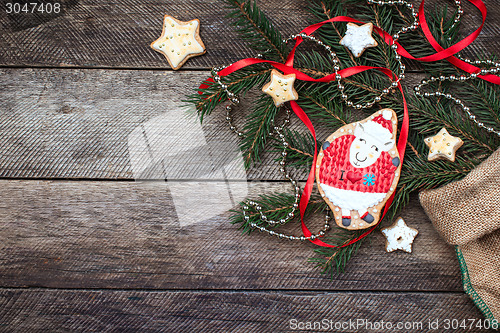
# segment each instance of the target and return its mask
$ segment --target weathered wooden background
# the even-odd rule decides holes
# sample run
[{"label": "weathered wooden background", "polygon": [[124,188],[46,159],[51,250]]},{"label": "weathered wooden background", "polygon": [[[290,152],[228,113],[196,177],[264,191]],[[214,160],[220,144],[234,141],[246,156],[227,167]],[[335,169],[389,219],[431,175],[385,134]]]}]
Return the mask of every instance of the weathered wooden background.
[{"label": "weathered wooden background", "polygon": [[[439,238],[414,196],[402,217],[420,232],[412,253],[385,253],[383,237],[377,233],[348,266],[348,272],[331,281],[307,262],[313,245],[274,239],[264,234],[245,236],[228,222],[228,212],[210,216],[190,206],[195,218],[186,223],[175,202],[199,195],[200,184],[178,181],[174,186],[161,180],[166,171],[141,154],[140,134],[152,141],[155,136],[163,138],[164,125],[172,126],[163,115],[180,110],[182,98],[208,76],[210,67],[254,55],[233,32],[221,0],[119,1],[61,1],[62,11],[59,15],[6,14],[4,6],[0,14],[0,129],[0,330],[5,332],[144,331],[194,332],[211,330],[248,332],[293,331],[289,321],[352,320],[422,322],[425,329],[429,320],[483,318],[462,290],[460,274],[454,251]],[[161,33],[162,16],[169,13],[183,20],[199,18],[207,54],[188,61],[181,71],[172,72],[164,58],[148,47]],[[286,36],[309,24],[305,0],[259,1],[259,5]],[[216,156],[228,159],[235,140],[225,125],[222,111],[197,129]],[[487,0],[489,15],[484,30],[469,51],[493,53],[500,51],[500,1]],[[262,165],[247,172],[249,193],[254,196],[265,191],[288,190],[287,184],[281,181],[270,156]],[[465,5],[464,35],[480,24],[478,11]],[[215,171],[208,176],[215,190],[224,180]],[[201,158],[192,178],[206,175]],[[415,70],[407,76],[409,84],[423,77]],[[169,178],[182,178],[174,164],[169,171]],[[234,172],[235,185],[242,175]],[[193,135],[187,128],[183,136]]]}]

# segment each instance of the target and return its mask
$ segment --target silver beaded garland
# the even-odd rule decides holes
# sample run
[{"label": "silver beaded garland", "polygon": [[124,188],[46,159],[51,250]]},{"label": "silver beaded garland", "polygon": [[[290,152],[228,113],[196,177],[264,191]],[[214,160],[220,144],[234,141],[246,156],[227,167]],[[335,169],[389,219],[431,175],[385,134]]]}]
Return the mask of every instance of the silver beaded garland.
[{"label": "silver beaded garland", "polygon": [[[392,82],[391,88],[396,88],[399,81],[403,80],[405,77],[405,72],[406,66],[401,62],[401,57],[398,53],[398,46],[396,43],[399,39],[401,34],[403,34],[415,30],[419,27],[418,13],[412,4],[404,0],[391,1],[385,2],[383,1],[367,0],[369,4],[376,4],[381,6],[386,5],[392,6],[397,5],[405,6],[411,11],[411,15],[413,18],[413,22],[409,26],[403,27],[391,37],[393,38],[391,48],[393,50],[395,58],[398,62],[400,71],[397,80]],[[390,90],[383,90],[382,94],[378,97],[382,97],[388,94]]]},{"label": "silver beaded garland", "polygon": [[461,0],[455,0],[455,3],[457,7],[457,14],[454,20],[454,22],[450,28],[450,29],[456,26],[456,24],[458,24],[461,18],[462,13],[463,15],[463,10],[461,4]]},{"label": "silver beaded garland", "polygon": [[[422,97],[440,96],[453,101],[463,109],[463,110],[474,123],[479,127],[483,128],[489,132],[500,136],[500,131],[496,130],[492,127],[484,125],[484,123],[477,120],[475,115],[471,112],[469,107],[460,99],[455,97],[451,94],[437,91],[433,92],[426,92],[422,93],[422,88],[431,82],[442,81],[457,81],[464,82],[468,80],[476,79],[478,75],[473,73],[468,76],[462,75],[458,78],[454,75],[446,76],[432,77],[428,80],[424,80],[418,85],[414,89],[416,95]],[[495,63],[491,60],[481,61],[476,61],[474,62],[468,59],[465,59],[459,56],[460,59],[468,63],[492,65],[495,66],[488,69],[481,69],[481,75],[497,73],[500,69],[500,63]]]},{"label": "silver beaded garland", "polygon": [[[328,213],[325,216],[325,222],[323,228],[318,234],[309,236],[310,237],[287,235],[267,228],[285,224],[289,221],[294,218],[299,207],[300,195],[300,188],[296,180],[294,180],[286,170],[286,165],[287,149],[289,145],[283,133],[283,129],[289,124],[291,111],[286,107],[286,114],[285,119],[280,126],[274,125],[272,135],[276,136],[282,143],[283,149],[279,163],[279,168],[285,179],[289,180],[294,190],[294,202],[290,211],[282,218],[275,220],[270,219],[262,210],[261,206],[252,199],[243,204],[242,208],[244,220],[248,222],[251,227],[257,229],[262,232],[266,232],[271,235],[291,240],[299,240],[301,241],[323,237],[330,228],[329,220],[331,219]],[[212,75],[214,80],[226,94],[230,103],[225,107],[226,111],[226,116],[230,129],[240,137],[244,136],[244,133],[240,131],[234,126],[231,114],[233,106],[240,103],[239,98],[233,93],[229,89],[228,85],[221,83],[221,79],[218,72],[228,66],[222,66],[212,68]],[[334,69],[336,72],[341,69],[338,65],[339,62],[335,52],[331,51],[331,48],[320,41],[311,36],[301,34],[300,37],[307,38],[316,42],[320,45],[324,46],[332,58],[334,65]],[[268,227],[260,225],[259,223],[252,221],[248,212],[252,206],[260,216],[260,221],[265,223]],[[300,36],[294,35],[288,39],[283,41],[286,43]],[[257,58],[263,57],[260,53]],[[339,78],[339,85],[341,77],[336,73]]]},{"label": "silver beaded garland", "polygon": [[[290,121],[290,111],[287,107],[285,121],[279,126],[274,125],[271,135],[275,135],[281,140],[283,149],[279,163],[279,167],[285,179],[289,180],[293,188],[295,196],[291,210],[284,217],[277,220],[270,219],[264,213],[261,206],[253,200],[246,201],[242,207],[244,220],[248,222],[251,227],[279,238],[301,241],[323,237],[330,228],[329,222],[331,218],[327,211],[323,228],[318,234],[309,237],[286,235],[267,228],[285,224],[295,217],[300,202],[300,188],[297,183],[286,170],[287,149],[289,145],[283,133],[283,129]],[[338,89],[341,95],[341,99],[350,107],[358,109],[370,108],[376,103],[381,101],[382,97],[390,93],[390,88],[396,88],[400,80],[404,79],[406,69],[398,52],[397,42],[402,34],[415,30],[419,27],[418,13],[412,4],[404,0],[386,1],[367,0],[369,4],[384,5],[399,5],[406,6],[411,12],[414,22],[393,34],[391,47],[399,64],[400,71],[396,80],[392,81],[390,87],[383,89],[381,94],[375,97],[372,101],[362,104],[354,104],[345,92],[345,87],[342,81],[342,76],[338,73],[340,69],[338,56],[330,47],[314,37],[306,34],[293,35],[282,42],[286,43],[299,37],[310,40],[325,48],[332,60]],[[414,88],[416,95],[421,97],[440,96],[453,101],[462,108],[476,125],[500,136],[500,132],[491,127],[486,126],[475,118],[476,117],[462,101],[448,93],[436,92],[422,92],[422,88],[431,82],[442,81],[465,81],[477,78],[478,74],[473,73],[468,76],[462,75],[458,77],[453,75],[447,76],[432,77],[428,80],[424,80]],[[229,90],[228,85],[222,83],[218,72],[228,66],[213,67],[212,72],[213,79],[225,92],[230,103],[226,107],[226,116],[230,129],[240,137],[244,136],[243,132],[239,131],[233,123],[231,113],[233,106],[240,103],[239,97]],[[500,63],[489,60],[483,61],[473,61],[456,56],[469,64],[485,64],[493,67],[486,69],[482,69],[480,75],[500,73]],[[251,221],[248,212],[253,207],[260,216],[260,220],[269,227],[263,226],[256,222]],[[461,0],[454,0],[457,7],[457,15],[454,20],[453,27],[459,22],[462,14]],[[258,54],[256,58],[263,58],[264,54]]]},{"label": "silver beaded garland", "polygon": [[[419,26],[418,15],[413,6],[413,5],[403,0],[385,2],[381,1],[367,0],[369,4],[388,5],[393,5],[398,4],[407,6],[410,10],[414,21],[410,26],[401,28],[398,32],[393,35],[394,42],[391,46],[395,53],[395,57],[400,63],[400,68],[401,72],[399,77],[400,79],[404,78],[404,65],[400,62],[401,56],[397,52],[397,47],[396,42],[399,38],[401,33],[405,33],[411,30],[415,30]],[[478,126],[485,129],[490,132],[500,136],[500,132],[491,127],[487,127],[483,123],[476,120],[476,116],[470,112],[470,108],[465,105],[462,100],[454,97],[450,94],[445,94],[438,91],[434,92],[421,92],[421,88],[429,83],[429,81],[423,80],[420,84],[414,88],[416,95],[421,97],[440,96],[453,101],[463,109],[471,120]],[[473,61],[463,58],[457,54],[457,57],[467,63],[472,64],[494,66],[488,69],[481,69],[480,75],[495,74],[500,71],[500,63],[495,63],[491,60],[482,61],[480,60]],[[464,82],[471,79],[476,79],[479,74],[473,73],[468,76],[463,75],[458,78],[453,75],[446,77],[441,75],[440,77],[431,77],[430,82],[441,81],[459,81]],[[452,28],[460,21],[463,10],[461,4],[461,0],[455,0],[455,4],[457,7],[457,14],[451,27]]]},{"label": "silver beaded garland", "polygon": [[265,226],[259,225],[259,223],[251,221],[248,211],[252,205],[260,216],[260,221],[264,222],[270,227],[284,224],[294,218],[299,206],[300,196],[300,188],[296,180],[293,179],[287,171],[285,165],[286,165],[287,149],[289,145],[283,133],[283,127],[275,126],[273,134],[279,138],[282,143],[283,149],[281,154],[282,158],[279,162],[280,170],[283,174],[284,178],[290,181],[294,191],[294,202],[291,211],[288,212],[285,217],[278,220],[269,219],[262,210],[262,207],[254,201],[250,200],[243,205],[243,215],[245,220],[249,223],[252,228],[255,228],[262,232],[266,232],[274,236],[291,240],[298,240],[303,241],[307,239],[313,239],[324,236],[325,232],[330,229],[329,221],[330,217],[328,213],[326,214],[324,228],[316,235],[312,235],[309,237],[288,235],[271,230]]}]

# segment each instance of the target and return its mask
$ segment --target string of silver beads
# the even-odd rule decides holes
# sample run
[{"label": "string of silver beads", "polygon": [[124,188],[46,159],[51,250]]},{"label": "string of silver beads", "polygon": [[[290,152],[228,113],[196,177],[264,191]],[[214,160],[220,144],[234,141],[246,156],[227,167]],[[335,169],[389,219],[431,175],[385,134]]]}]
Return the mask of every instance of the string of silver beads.
[{"label": "string of silver beads", "polygon": [[[261,220],[267,223],[271,226],[282,225],[286,223],[291,219],[293,219],[295,215],[299,205],[300,195],[300,188],[297,181],[293,179],[286,169],[286,165],[287,149],[289,146],[282,131],[284,127],[273,126],[274,133],[273,134],[279,138],[282,143],[283,149],[281,153],[281,159],[279,162],[279,169],[283,176],[286,180],[290,181],[294,191],[294,202],[291,211],[287,213],[286,217],[279,220],[270,220],[262,211],[260,206],[256,203],[252,201],[248,201],[248,205],[254,206],[255,209],[259,212]],[[243,210],[247,210],[248,208],[245,209],[246,205]]]},{"label": "string of silver beads", "polygon": [[[295,217],[299,205],[300,197],[300,188],[297,181],[293,179],[286,169],[286,165],[287,149],[289,145],[283,133],[283,129],[290,123],[290,110],[286,107],[286,117],[283,123],[279,126],[273,126],[274,132],[270,135],[275,135],[281,140],[283,148],[281,155],[281,160],[279,161],[280,171],[283,175],[285,179],[289,180],[294,190],[294,202],[291,210],[287,213],[285,217],[278,220],[269,219],[264,213],[261,206],[252,199],[243,204],[243,215],[245,220],[249,223],[252,228],[256,228],[262,232],[267,232],[271,235],[291,240],[302,240],[315,239],[324,236],[326,231],[330,229],[329,221],[331,218],[328,212],[325,217],[325,223],[323,229],[318,234],[309,236],[310,237],[288,235],[271,230],[254,222],[250,222],[250,217],[247,213],[251,205],[260,214],[260,220],[266,223],[270,226],[283,225]],[[211,71],[214,76],[214,81],[221,85],[221,87],[226,93],[232,104],[236,105],[239,104],[239,98],[229,91],[227,85],[223,85],[217,72],[224,68],[215,68]],[[230,115],[231,108],[226,107],[227,115],[226,119],[230,125],[230,129],[241,137],[245,135],[237,129],[232,123],[232,119]]]},{"label": "string of silver beads", "polygon": [[[409,26],[401,28],[394,36],[393,34],[393,39],[398,40],[400,34],[405,33],[412,30],[416,30],[420,23],[418,17],[418,13],[415,9],[413,5],[404,0],[390,1],[385,2],[376,0],[367,0],[369,4],[374,4],[382,6],[383,5],[402,5],[407,7],[411,10],[411,14],[413,18],[413,23]],[[455,4],[457,7],[457,14],[454,19],[454,23],[451,25],[450,29],[454,27],[460,21],[463,10],[461,4],[461,0],[455,0]]]},{"label": "string of silver beads", "polygon": [[225,68],[232,64],[225,66],[213,67],[211,73],[214,80],[221,88],[225,92],[230,103],[225,106],[226,112],[226,119],[228,122],[231,131],[232,131],[241,137],[244,136],[244,133],[238,130],[234,125],[232,121],[231,113],[232,109],[232,105],[239,105],[240,101],[239,97],[229,90],[227,85],[221,82],[221,79],[218,73]]},{"label": "string of silver beads", "polygon": [[[465,81],[477,78],[477,74],[471,74],[468,76],[464,76],[464,75],[457,77],[453,75],[447,77],[443,76],[437,77],[431,77],[430,80],[424,80],[414,88],[416,95],[421,97],[440,96],[453,101],[460,106],[472,121],[478,126],[485,129],[490,132],[500,136],[500,132],[491,127],[485,126],[483,122],[478,121],[476,117],[465,104],[464,102],[448,93],[443,93],[438,91],[434,92],[421,92],[423,86],[427,85],[431,82],[440,81]],[[411,9],[414,21],[412,25],[408,27],[404,27],[397,33],[393,37],[394,40],[391,46],[396,53],[396,59],[400,61],[401,57],[397,52],[397,45],[394,44],[399,38],[401,33],[404,33],[410,30],[414,30],[419,27],[418,15],[413,6],[413,5],[403,0],[383,2],[384,1],[368,0],[368,3],[382,5],[394,5],[398,4],[405,5]],[[482,69],[480,73],[481,75],[490,74],[495,74],[500,72],[500,63],[496,63],[491,60],[482,61],[478,60],[474,61],[464,58],[457,54],[456,56],[460,59],[469,64],[494,66],[492,68],[486,69]],[[463,10],[461,4],[461,0],[455,0],[455,4],[457,7],[457,14],[451,27],[452,28],[460,21]]]},{"label": "string of silver beads", "polygon": [[[286,113],[284,121],[280,126],[273,125],[273,132],[270,134],[278,137],[282,143],[283,149],[281,153],[281,159],[279,162],[280,171],[283,175],[285,179],[289,180],[294,190],[294,202],[291,209],[284,217],[277,220],[269,219],[267,215],[262,211],[262,207],[257,202],[250,200],[243,204],[242,210],[244,219],[248,222],[251,227],[257,229],[262,232],[266,232],[274,236],[291,240],[298,240],[303,241],[324,236],[326,231],[330,229],[329,222],[331,218],[328,212],[325,216],[325,222],[322,230],[317,234],[312,235],[308,237],[300,236],[287,235],[283,233],[277,232],[250,220],[250,216],[248,214],[248,210],[252,207],[259,213],[261,221],[272,227],[279,225],[283,225],[295,217],[299,206],[300,196],[300,188],[297,181],[293,179],[286,169],[286,165],[287,149],[289,145],[283,133],[284,128],[290,123],[290,110],[285,108]],[[244,132],[239,131],[233,123],[231,112],[234,106],[240,103],[239,97],[229,90],[228,85],[222,83],[218,72],[229,66],[213,67],[211,74],[215,82],[220,85],[221,89],[225,92],[230,102],[226,107],[226,119],[232,131],[241,137],[244,136]],[[303,34],[302,37],[309,38],[321,43],[330,53],[333,59],[335,59],[334,63],[339,64],[335,52],[331,51],[331,48],[313,37]],[[284,41],[287,42],[298,37],[296,34]],[[262,58],[261,53],[256,58]]]},{"label": "string of silver beads", "polygon": [[322,230],[320,230],[318,234],[314,234],[308,237],[302,236],[297,236],[289,235],[268,229],[267,227],[260,225],[256,222],[250,221],[251,217],[248,213],[251,205],[259,213],[261,221],[272,227],[285,224],[290,220],[293,219],[299,206],[300,196],[300,188],[296,180],[294,180],[286,170],[286,163],[287,149],[289,145],[282,131],[282,128],[275,126],[274,129],[275,133],[281,141],[283,146],[283,150],[281,154],[282,157],[279,163],[280,167],[280,172],[282,172],[285,178],[290,181],[294,189],[294,194],[295,196],[291,211],[287,213],[286,217],[276,220],[269,219],[262,210],[262,207],[254,201],[250,200],[245,203],[242,208],[244,220],[253,228],[255,228],[262,232],[266,232],[271,235],[290,240],[298,240],[302,241],[309,240],[313,240],[320,237],[323,237],[330,228],[329,222],[331,218],[327,211],[325,218],[325,222]]},{"label": "string of silver beads", "polygon": [[348,96],[345,92],[345,87],[342,81],[343,79],[341,75],[337,72],[340,70],[340,61],[335,51],[332,50],[330,46],[325,44],[320,40],[311,35],[308,35],[304,33],[300,33],[302,34],[293,35],[287,39],[283,40],[284,44],[299,37],[310,40],[325,48],[325,49],[329,54],[333,63],[333,67],[337,83],[337,87],[341,95],[341,99],[345,102],[348,107],[352,107],[356,109],[363,109],[370,108],[376,103],[381,101],[382,97],[389,94],[391,88],[396,88],[398,84],[399,79],[405,78],[404,77],[405,66],[402,64],[400,56],[398,60],[400,66],[400,75],[398,79],[394,81],[392,81],[390,86],[382,90],[382,93],[371,101],[367,102],[363,104],[357,103],[356,105],[354,102],[350,101]]},{"label": "string of silver beads", "polygon": [[[218,74],[218,72],[227,67],[231,65],[224,66],[214,67],[211,72],[212,75],[215,82],[219,84],[221,88],[226,94],[230,103],[225,106],[226,114],[226,121],[228,122],[230,130],[236,134],[240,137],[243,137],[245,134],[241,131],[234,125],[232,116],[231,111],[233,110],[233,106],[237,106],[240,102],[239,96],[235,95],[234,93],[230,91],[227,85],[221,82],[221,78]],[[290,121],[290,110],[287,108],[285,111],[285,118],[283,122],[279,127],[284,128]],[[257,57],[259,58],[263,56],[259,54]]]},{"label": "string of silver beads", "polygon": [[[410,32],[415,30],[419,27],[418,12],[415,10],[414,5],[404,0],[390,1],[385,2],[383,1],[371,0],[367,0],[369,4],[375,4],[380,6],[389,5],[389,6],[398,5],[406,6],[410,10],[413,21],[409,26],[402,27],[399,31],[392,35],[392,39],[391,48],[394,52],[395,58],[399,65],[399,69],[400,71],[396,80],[391,83],[391,88],[397,88],[399,82],[405,78],[405,73],[406,67],[402,62],[402,58],[397,51],[398,47],[397,42],[402,34]],[[383,94],[377,97],[377,102],[381,101],[381,98],[389,93],[388,88],[382,91]],[[371,103],[370,107],[373,105]]]},{"label": "string of silver beads", "polygon": [[[418,96],[423,97],[440,96],[453,101],[462,108],[467,115],[477,126],[497,135],[500,136],[500,131],[496,130],[492,127],[486,126],[483,122],[479,121],[475,115],[471,112],[469,107],[460,99],[449,93],[443,93],[439,91],[431,92],[422,92],[422,88],[428,85],[432,82],[441,81],[456,81],[463,82],[477,78],[478,74],[472,73],[474,74],[455,76],[456,75],[434,77],[430,77],[429,80],[422,80],[421,83],[414,88],[415,94]],[[490,74],[495,74],[500,72],[500,63],[495,63],[494,67],[487,69],[482,69],[479,74],[483,75]],[[486,61],[475,61],[474,63],[477,64],[485,63],[490,65],[493,63],[490,59]],[[470,59],[468,63],[473,63]]]},{"label": "string of silver beads", "polygon": [[403,27],[397,32],[392,36],[395,43],[400,37],[400,35],[417,29],[419,26],[418,13],[414,7],[414,5],[404,0],[390,1],[385,2],[383,1],[371,0],[367,0],[369,4],[373,4],[381,6],[387,5],[390,6],[399,5],[406,6],[411,11],[411,15],[414,21],[409,26]]},{"label": "string of silver beads", "polygon": [[[457,22],[458,24],[461,18],[462,13],[463,15],[463,10],[461,4],[461,0],[455,0],[455,4],[457,7],[457,14],[454,20],[454,22],[450,28],[450,29],[456,26]],[[451,39],[450,37],[449,39]]]},{"label": "string of silver beads", "polygon": [[482,65],[492,67],[488,69],[490,74],[495,74],[499,72],[500,72],[500,62],[496,62],[492,60],[488,59],[489,60],[476,60],[474,61],[467,58],[462,57],[460,54],[455,54],[456,57],[465,62],[474,65]]}]

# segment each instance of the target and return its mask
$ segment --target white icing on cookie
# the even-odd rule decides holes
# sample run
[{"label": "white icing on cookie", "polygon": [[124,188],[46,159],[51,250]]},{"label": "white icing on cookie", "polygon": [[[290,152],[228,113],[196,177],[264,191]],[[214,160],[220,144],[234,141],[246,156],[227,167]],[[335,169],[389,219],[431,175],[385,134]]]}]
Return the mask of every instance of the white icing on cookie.
[{"label": "white icing on cookie", "polygon": [[387,193],[373,193],[356,191],[346,190],[329,186],[325,184],[321,183],[321,188],[330,202],[336,206],[342,207],[342,209],[351,210],[361,211],[365,211],[369,208],[374,206],[381,202],[385,197]]},{"label": "white icing on cookie", "polygon": [[382,229],[381,231],[386,238],[386,252],[392,252],[396,250],[402,250],[411,254],[412,250],[412,244],[414,240],[418,233],[418,230],[408,227],[405,222],[402,218],[398,218],[398,220],[391,226],[387,228]]},{"label": "white icing on cookie", "polygon": [[273,69],[271,73],[271,81],[265,85],[262,89],[263,92],[269,95],[273,98],[274,103],[277,107],[286,102],[289,101],[298,99],[298,94],[295,89],[293,85],[296,77],[294,74],[285,75],[274,69]]},{"label": "white icing on cookie", "polygon": [[426,138],[424,141],[429,148],[428,160],[432,161],[440,159],[446,159],[453,162],[455,161],[455,157],[456,151],[463,145],[463,141],[460,138],[452,136],[447,132],[446,128],[442,128],[435,136]]},{"label": "white icing on cookie", "polygon": [[340,40],[340,44],[349,48],[352,53],[355,57],[360,57],[363,52],[368,48],[372,47],[376,47],[378,44],[372,36],[373,27],[373,23],[367,23],[363,25],[359,26],[355,24],[351,23],[347,23],[347,30],[345,36]]},{"label": "white icing on cookie", "polygon": [[166,15],[163,24],[163,30],[161,36],[150,45],[153,49],[165,55],[169,63],[174,70],[180,68],[187,59],[194,56],[203,54],[206,51],[199,35],[199,21],[197,19],[185,22],[177,20],[171,16]]}]

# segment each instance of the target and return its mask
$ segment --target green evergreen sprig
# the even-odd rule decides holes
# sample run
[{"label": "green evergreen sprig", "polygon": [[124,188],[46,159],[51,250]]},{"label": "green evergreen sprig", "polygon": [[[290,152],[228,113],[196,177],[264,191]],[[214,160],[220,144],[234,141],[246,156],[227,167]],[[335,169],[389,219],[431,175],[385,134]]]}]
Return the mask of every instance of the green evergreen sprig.
[{"label": "green evergreen sprig", "polygon": [[[261,85],[269,79],[271,69],[266,66],[256,64],[232,73],[229,75],[221,78],[221,82],[227,85],[229,90],[234,93],[244,97],[246,93],[254,87]],[[200,118],[201,122],[203,122],[205,116],[210,115],[215,109],[219,105],[227,100],[227,93],[219,86],[221,85],[213,83],[213,76],[202,82],[208,87],[203,89],[198,89],[192,94],[187,96],[186,100],[184,102],[194,105]]]},{"label": "green evergreen sprig", "polygon": [[[314,153],[314,139],[310,133],[302,133],[294,130],[286,129],[283,132],[285,139],[288,144],[286,148],[286,166],[303,170],[312,164]],[[273,151],[277,153],[281,153],[284,147],[283,146],[281,140],[274,137],[273,147]],[[280,155],[275,161],[278,162],[282,159]],[[318,150],[320,146],[319,141],[317,144]]]},{"label": "green evergreen sprig", "polygon": [[[267,216],[269,220],[280,220],[290,212],[292,211],[295,200],[295,196],[289,193],[275,193],[271,194],[267,194],[259,195],[258,198],[253,200],[256,203],[262,208],[262,212]],[[260,214],[253,206],[249,206],[248,215],[250,220],[246,221],[242,212],[242,207],[248,203],[242,202],[238,210],[230,210],[233,214],[230,218],[231,223],[240,225],[239,229],[244,233],[249,234],[256,229],[251,227],[250,223],[255,223],[258,225],[263,226],[269,229],[275,229],[279,226],[272,226],[260,219]],[[317,195],[312,195],[306,212],[306,216],[309,216],[314,213],[325,209],[326,205],[323,199]],[[298,219],[288,220],[286,224]]]},{"label": "green evergreen sprig", "polygon": [[309,259],[310,262],[315,263],[317,268],[321,269],[321,273],[328,275],[333,280],[338,273],[343,273],[350,259],[355,255],[367,238],[363,238],[349,246],[340,247],[347,244],[352,240],[360,236],[365,230],[352,232],[335,226],[334,229],[330,231],[331,236],[325,237],[324,241],[328,243],[339,247],[335,248],[319,247],[314,249],[314,252],[320,256],[318,257],[314,257]]},{"label": "green evergreen sprig", "polygon": [[244,162],[247,167],[254,161],[259,162],[261,154],[265,147],[275,123],[274,122],[279,110],[271,99],[266,95],[261,95],[257,100],[251,110],[252,110],[251,114],[247,117],[247,122],[244,128],[245,135],[241,141],[240,146],[242,150]]},{"label": "green evergreen sprig", "polygon": [[283,39],[279,30],[275,29],[272,24],[262,11],[258,7],[255,1],[226,0],[227,6],[233,11],[227,16],[235,20],[233,24],[242,39],[249,43],[251,48],[260,53],[265,55],[268,59],[285,62],[286,56],[286,46],[282,43]]}]

